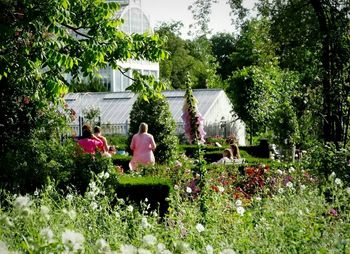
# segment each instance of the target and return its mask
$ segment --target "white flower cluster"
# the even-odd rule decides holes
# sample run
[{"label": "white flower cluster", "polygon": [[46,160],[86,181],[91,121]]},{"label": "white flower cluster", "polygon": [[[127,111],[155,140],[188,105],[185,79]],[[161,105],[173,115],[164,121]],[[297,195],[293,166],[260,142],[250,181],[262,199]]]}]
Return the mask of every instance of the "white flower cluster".
[{"label": "white flower cluster", "polygon": [[80,233],[69,230],[67,230],[62,233],[62,243],[64,244],[65,252],[66,253],[74,253],[80,251],[82,251],[83,253],[84,248],[83,244],[85,240],[84,236]]},{"label": "white flower cluster", "polygon": [[19,195],[21,196],[16,197],[13,203],[14,208],[16,209],[20,212],[25,215],[28,215],[32,213],[32,209],[31,211],[30,207],[32,203],[32,202],[28,196],[23,196]]},{"label": "white flower cluster", "polygon": [[196,226],[196,230],[200,233],[204,231],[205,229],[205,227],[200,223],[199,222]]},{"label": "white flower cluster", "polygon": [[236,210],[239,215],[242,216],[244,215],[245,211],[244,207],[242,205],[242,201],[238,199],[235,204],[236,206]]}]

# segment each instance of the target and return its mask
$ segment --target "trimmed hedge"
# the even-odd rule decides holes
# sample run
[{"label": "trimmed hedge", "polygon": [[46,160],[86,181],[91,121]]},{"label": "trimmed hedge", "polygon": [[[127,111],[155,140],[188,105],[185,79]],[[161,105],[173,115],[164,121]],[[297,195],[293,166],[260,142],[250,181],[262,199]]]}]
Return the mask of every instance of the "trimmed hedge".
[{"label": "trimmed hedge", "polygon": [[133,156],[125,155],[119,155],[117,154],[112,156],[112,161],[114,165],[119,166],[123,168],[124,172],[128,172],[130,170],[129,167],[129,162],[131,161],[132,157]]},{"label": "trimmed hedge", "polygon": [[163,179],[152,177],[140,177],[124,176],[120,176],[116,189],[117,197],[122,198],[132,203],[137,206],[147,198],[151,210],[158,210],[161,217],[164,217],[167,211],[169,206],[169,202],[167,199],[173,190],[173,188],[170,180]]}]

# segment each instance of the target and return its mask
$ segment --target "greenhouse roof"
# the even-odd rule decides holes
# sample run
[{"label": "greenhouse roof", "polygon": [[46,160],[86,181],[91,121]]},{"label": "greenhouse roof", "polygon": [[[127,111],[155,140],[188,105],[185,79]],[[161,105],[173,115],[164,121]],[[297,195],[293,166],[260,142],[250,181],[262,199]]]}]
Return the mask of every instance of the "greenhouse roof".
[{"label": "greenhouse roof", "polygon": [[[83,110],[87,109],[90,107],[98,107],[101,111],[101,119],[102,123],[119,124],[128,121],[130,112],[133,104],[137,96],[130,92],[113,92],[94,93],[90,92],[88,93],[70,93],[65,96],[65,100],[70,107],[75,110],[78,116],[83,116]],[[224,93],[224,91],[220,89],[193,89],[193,95],[197,98],[199,111],[204,117],[214,104]],[[166,98],[169,104],[170,110],[176,123],[182,122],[181,118],[185,92],[184,90],[174,90],[172,91],[164,91],[163,94]]]}]

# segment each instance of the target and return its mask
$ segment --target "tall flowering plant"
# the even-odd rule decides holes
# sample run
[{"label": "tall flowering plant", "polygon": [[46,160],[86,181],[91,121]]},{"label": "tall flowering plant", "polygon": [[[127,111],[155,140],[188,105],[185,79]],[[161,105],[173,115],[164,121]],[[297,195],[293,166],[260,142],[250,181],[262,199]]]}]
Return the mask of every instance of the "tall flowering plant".
[{"label": "tall flowering plant", "polygon": [[193,172],[196,177],[195,181],[200,191],[199,195],[200,205],[200,209],[202,213],[202,223],[205,223],[206,219],[206,215],[208,208],[206,204],[206,195],[204,190],[206,186],[205,181],[205,176],[206,172],[205,163],[201,149],[201,145],[205,142],[204,138],[206,134],[203,127],[204,119],[198,110],[197,106],[198,102],[193,93],[191,86],[191,82],[188,77],[187,83],[182,117],[184,124],[185,134],[190,144],[197,144],[198,151],[197,158],[197,164]]},{"label": "tall flowering plant", "polygon": [[194,97],[192,89],[189,81],[188,81],[186,90],[182,117],[184,124],[185,134],[190,144],[196,143],[196,141],[202,144],[206,141],[204,138],[206,134],[204,130],[204,119],[199,111],[197,106],[198,102],[196,98]]}]

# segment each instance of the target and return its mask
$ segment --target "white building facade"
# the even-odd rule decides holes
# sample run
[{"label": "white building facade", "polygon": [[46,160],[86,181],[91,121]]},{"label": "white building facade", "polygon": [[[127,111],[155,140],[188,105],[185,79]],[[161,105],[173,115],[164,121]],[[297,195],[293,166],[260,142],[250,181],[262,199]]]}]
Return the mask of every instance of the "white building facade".
[{"label": "white building facade", "polygon": [[[132,72],[137,71],[144,75],[153,75],[157,79],[159,79],[159,63],[152,62],[144,60],[133,60],[131,59],[125,62],[118,62],[119,66],[124,69],[127,70],[124,74],[118,70],[113,69],[109,67],[99,70],[102,77],[102,81],[108,89],[108,90],[112,92],[116,92],[125,91],[128,86],[131,85],[132,81],[129,77],[132,77]],[[121,6],[121,8],[117,15],[124,20],[124,22],[121,27],[121,30],[129,34],[143,34],[145,33],[152,34],[153,32],[151,25],[149,16],[148,16],[143,12],[141,4],[141,0],[111,0],[107,2],[118,2]]]}]

